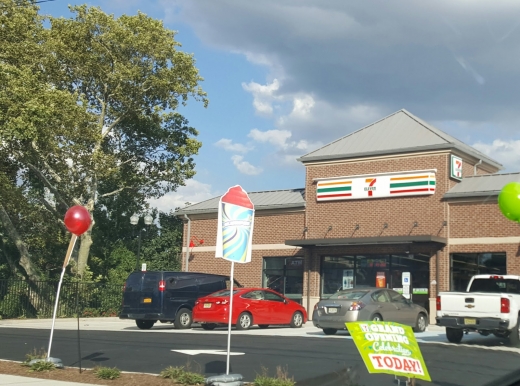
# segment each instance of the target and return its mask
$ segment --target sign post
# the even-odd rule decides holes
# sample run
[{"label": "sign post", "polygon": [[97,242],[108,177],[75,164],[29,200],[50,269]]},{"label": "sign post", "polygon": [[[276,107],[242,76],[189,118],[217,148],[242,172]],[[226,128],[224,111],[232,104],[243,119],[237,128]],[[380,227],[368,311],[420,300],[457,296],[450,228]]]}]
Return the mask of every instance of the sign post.
[{"label": "sign post", "polygon": [[228,327],[226,374],[229,375],[231,327],[233,323],[232,315],[233,305],[234,263],[247,263],[251,261],[252,239],[254,220],[254,206],[245,191],[241,186],[237,185],[230,188],[220,199],[218,210],[218,221],[215,257],[222,258],[231,262],[230,283],[230,293]]}]

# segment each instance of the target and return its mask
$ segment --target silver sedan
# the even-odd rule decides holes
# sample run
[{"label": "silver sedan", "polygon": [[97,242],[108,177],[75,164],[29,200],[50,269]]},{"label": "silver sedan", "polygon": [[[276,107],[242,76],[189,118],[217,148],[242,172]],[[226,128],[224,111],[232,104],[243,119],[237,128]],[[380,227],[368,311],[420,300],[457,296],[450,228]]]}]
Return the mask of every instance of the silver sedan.
[{"label": "silver sedan", "polygon": [[345,322],[368,321],[389,321],[412,326],[416,332],[424,332],[428,324],[428,314],[425,308],[415,304],[396,291],[382,288],[353,288],[355,289],[340,290],[328,298],[319,301],[314,308],[312,321],[315,326],[322,329],[326,335],[333,335],[339,330],[346,329]]}]

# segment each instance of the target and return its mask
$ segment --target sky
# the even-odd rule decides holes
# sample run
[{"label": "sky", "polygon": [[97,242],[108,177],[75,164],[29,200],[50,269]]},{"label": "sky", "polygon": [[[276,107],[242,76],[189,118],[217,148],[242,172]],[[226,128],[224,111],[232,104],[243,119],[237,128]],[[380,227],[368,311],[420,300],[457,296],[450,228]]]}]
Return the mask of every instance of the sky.
[{"label": "sky", "polygon": [[[228,188],[238,184],[249,192],[304,188],[306,170],[297,158],[399,110],[404,109],[493,158],[505,167],[500,173],[520,172],[520,0],[444,0],[428,1],[406,0],[373,0],[369,2],[349,0],[97,0],[86,3],[114,15],[144,13],[163,21],[165,27],[177,31],[176,39],[181,45],[180,50],[193,54],[210,102],[207,108],[192,99],[180,111],[198,131],[202,147],[195,158],[196,175],[178,190],[150,203],[165,212],[224,194]],[[70,18],[69,4],[78,5],[85,1],[55,0],[40,4],[41,13]]]}]

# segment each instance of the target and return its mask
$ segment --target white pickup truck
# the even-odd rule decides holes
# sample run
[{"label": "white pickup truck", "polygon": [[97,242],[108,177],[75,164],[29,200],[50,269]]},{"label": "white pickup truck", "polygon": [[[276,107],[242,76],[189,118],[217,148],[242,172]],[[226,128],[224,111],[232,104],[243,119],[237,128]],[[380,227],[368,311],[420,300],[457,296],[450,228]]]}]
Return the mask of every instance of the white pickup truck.
[{"label": "white pickup truck", "polygon": [[465,292],[440,292],[437,298],[437,314],[436,319],[437,325],[446,327],[446,335],[449,342],[460,343],[464,334],[470,331],[474,331],[486,336],[490,334],[500,337],[508,337],[512,346],[520,346],[519,325],[520,299],[520,276],[512,275],[497,275],[481,274],[472,277]]}]

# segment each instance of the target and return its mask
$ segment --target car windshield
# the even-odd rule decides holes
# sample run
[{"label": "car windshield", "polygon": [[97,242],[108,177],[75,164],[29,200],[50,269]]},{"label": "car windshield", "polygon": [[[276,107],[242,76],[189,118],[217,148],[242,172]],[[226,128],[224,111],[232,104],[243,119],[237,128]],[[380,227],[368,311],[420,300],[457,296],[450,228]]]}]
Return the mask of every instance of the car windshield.
[{"label": "car windshield", "polygon": [[[221,297],[230,296],[230,290],[228,289],[224,289],[226,290],[221,290],[214,293],[208,296],[211,297]],[[234,294],[235,294],[240,291],[238,290],[234,290],[233,293]]]},{"label": "car windshield", "polygon": [[364,296],[370,291],[356,290],[343,290],[337,292],[329,297],[328,299],[333,299],[352,300],[359,300]]}]

